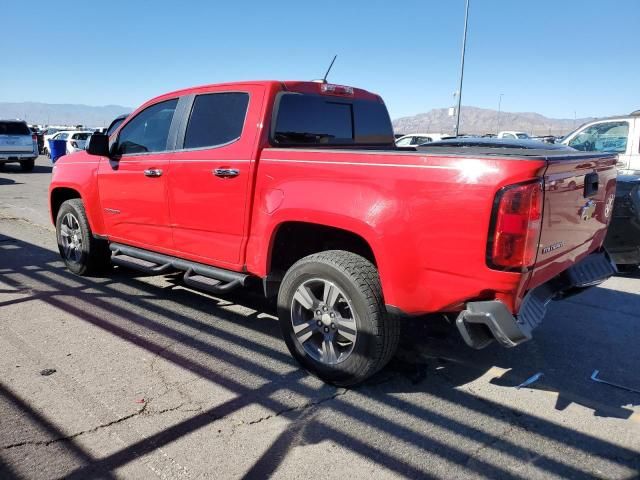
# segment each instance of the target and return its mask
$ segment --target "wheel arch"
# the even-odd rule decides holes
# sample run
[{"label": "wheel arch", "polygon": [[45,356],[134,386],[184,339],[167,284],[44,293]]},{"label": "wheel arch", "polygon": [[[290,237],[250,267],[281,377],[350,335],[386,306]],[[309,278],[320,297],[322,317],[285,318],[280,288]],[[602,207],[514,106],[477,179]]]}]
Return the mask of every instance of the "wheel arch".
[{"label": "wheel arch", "polygon": [[103,231],[103,226],[101,218],[96,219],[97,215],[94,215],[91,206],[87,204],[87,200],[82,194],[80,189],[68,186],[56,186],[51,189],[49,196],[50,213],[52,222],[55,226],[60,207],[65,201],[73,199],[80,199],[83,203],[91,231],[95,234],[101,234]]},{"label": "wheel arch", "polygon": [[280,281],[285,272],[297,261],[309,255],[328,250],[343,250],[357,254],[370,261],[374,266],[378,267],[378,263],[373,245],[359,232],[337,226],[298,220],[286,220],[276,225],[271,233],[264,265],[265,279],[265,295],[274,296],[277,292]]}]

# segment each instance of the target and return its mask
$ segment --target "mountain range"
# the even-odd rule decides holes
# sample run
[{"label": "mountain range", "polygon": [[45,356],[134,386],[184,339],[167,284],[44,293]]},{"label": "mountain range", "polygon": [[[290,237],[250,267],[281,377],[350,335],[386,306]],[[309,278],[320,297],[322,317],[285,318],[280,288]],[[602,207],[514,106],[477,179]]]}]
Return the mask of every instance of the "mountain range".
[{"label": "mountain range", "polygon": [[[64,125],[81,125],[93,127],[105,127],[118,115],[132,111],[132,108],[118,105],[94,106],[78,104],[53,104],[34,102],[0,102],[0,118],[17,118],[24,119],[31,124]],[[566,119],[549,118],[537,113],[527,112],[522,113],[498,112],[494,110],[468,106],[462,106],[460,132],[468,134],[478,134],[495,133],[499,130],[514,130],[523,131],[535,135],[554,135],[565,134],[581,124],[594,118]],[[425,113],[394,119],[393,124],[396,133],[453,133],[455,117],[449,115],[449,108],[437,108]]]},{"label": "mountain range", "polygon": [[[460,134],[479,134],[496,133],[503,130],[512,130],[523,131],[533,135],[562,135],[568,133],[576,127],[595,118],[563,119],[548,118],[538,113],[528,112],[519,113],[501,112],[494,110],[468,106],[463,106],[461,110]],[[454,129],[455,117],[449,115],[449,108],[439,108],[412,116],[403,117],[393,120],[394,131],[399,134],[418,133],[452,133]]]},{"label": "mountain range", "polygon": [[118,105],[93,106],[78,104],[53,104],[34,102],[22,102],[18,103],[0,102],[0,119],[10,119],[17,118],[25,120],[30,124],[47,125],[80,125],[92,127],[107,127],[113,119],[123,113],[132,112],[131,108]]}]

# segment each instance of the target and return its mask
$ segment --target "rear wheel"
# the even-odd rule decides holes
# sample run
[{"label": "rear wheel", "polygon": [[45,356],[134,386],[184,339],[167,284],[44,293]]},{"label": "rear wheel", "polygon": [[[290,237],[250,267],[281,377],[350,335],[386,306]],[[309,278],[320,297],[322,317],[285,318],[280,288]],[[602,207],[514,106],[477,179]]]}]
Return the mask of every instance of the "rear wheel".
[{"label": "rear wheel", "polygon": [[308,371],[329,383],[342,386],[349,386],[362,382],[386,365],[395,353],[399,338],[399,324],[396,318],[387,314],[383,300],[378,273],[373,264],[362,257],[350,252],[334,250],[308,256],[295,263],[287,272],[281,285],[278,298],[279,321],[285,341],[291,353]]},{"label": "rear wheel", "polygon": [[60,253],[67,267],[74,273],[81,275],[86,275],[106,270],[110,267],[110,252],[107,241],[93,237],[81,199],[72,199],[64,202],[59,209],[56,222],[56,234]]},{"label": "rear wheel", "polygon": [[25,172],[29,172],[33,171],[35,164],[35,160],[26,160],[24,161],[20,161],[20,166],[22,171]]}]

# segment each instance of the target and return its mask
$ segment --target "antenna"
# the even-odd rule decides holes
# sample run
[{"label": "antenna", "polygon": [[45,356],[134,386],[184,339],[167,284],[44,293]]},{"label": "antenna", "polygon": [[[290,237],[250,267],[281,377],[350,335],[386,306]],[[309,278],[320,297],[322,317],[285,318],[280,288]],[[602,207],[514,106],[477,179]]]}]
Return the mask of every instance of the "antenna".
[{"label": "antenna", "polygon": [[337,57],[337,55],[334,55],[334,56],[324,76],[322,80],[323,83],[326,83],[328,75]]}]

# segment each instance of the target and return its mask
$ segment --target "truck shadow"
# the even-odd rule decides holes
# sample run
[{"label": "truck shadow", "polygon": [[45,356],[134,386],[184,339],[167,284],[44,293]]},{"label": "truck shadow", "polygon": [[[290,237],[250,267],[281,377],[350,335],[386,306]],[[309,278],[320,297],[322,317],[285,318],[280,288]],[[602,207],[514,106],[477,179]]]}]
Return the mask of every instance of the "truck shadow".
[{"label": "truck shadow", "polygon": [[[163,364],[178,366],[188,373],[234,394],[227,400],[209,405],[170,422],[155,433],[144,436],[98,459],[82,446],[82,440],[53,430],[53,422],[5,386],[0,389],[0,398],[22,414],[20,421],[29,423],[51,441],[69,457],[69,462],[60,464],[55,476],[69,478],[103,478],[132,462],[204,429],[211,437],[225,434],[216,425],[250,407],[258,407],[271,413],[246,423],[243,429],[279,416],[289,422],[266,449],[258,448],[254,456],[229,452],[212,452],[210,471],[226,457],[233,456],[245,478],[264,478],[291,465],[294,449],[329,443],[386,471],[413,478],[450,478],[454,468],[457,477],[526,478],[531,471],[541,476],[586,477],[597,472],[580,461],[585,457],[596,458],[612,476],[626,476],[640,469],[640,458],[636,450],[559,424],[474,392],[473,384],[514,391],[513,387],[532,374],[543,370],[545,378],[532,386],[558,394],[557,409],[574,401],[608,417],[629,418],[630,394],[603,389],[601,394],[588,380],[592,367],[633,376],[638,364],[638,332],[629,330],[630,312],[640,311],[640,296],[600,288],[588,299],[580,298],[556,304],[535,341],[510,351],[493,347],[480,351],[470,350],[442,318],[407,320],[400,351],[391,364],[363,386],[348,390],[331,387],[308,377],[291,359],[281,339],[273,305],[255,292],[243,291],[220,299],[184,288],[174,276],[165,276],[160,287],[128,270],[115,269],[108,278],[79,278],[66,271],[55,252],[5,236],[0,243],[0,308],[39,301],[145,351]],[[9,450],[0,443],[0,464],[10,476],[19,474],[22,445],[18,438]],[[619,314],[614,320],[602,313],[601,304],[616,304]],[[35,455],[30,462],[46,462],[48,457]],[[185,456],[201,454],[188,450]],[[147,410],[153,412],[153,398]]]},{"label": "truck shadow", "polygon": [[20,167],[19,163],[9,163],[2,166],[0,173],[22,174],[27,175],[35,173],[52,173],[52,165],[44,165],[36,163],[33,170],[29,172],[23,172]]},{"label": "truck shadow", "polygon": [[0,177],[0,185],[21,185],[24,183],[22,182],[16,182],[15,180],[8,178]]}]

